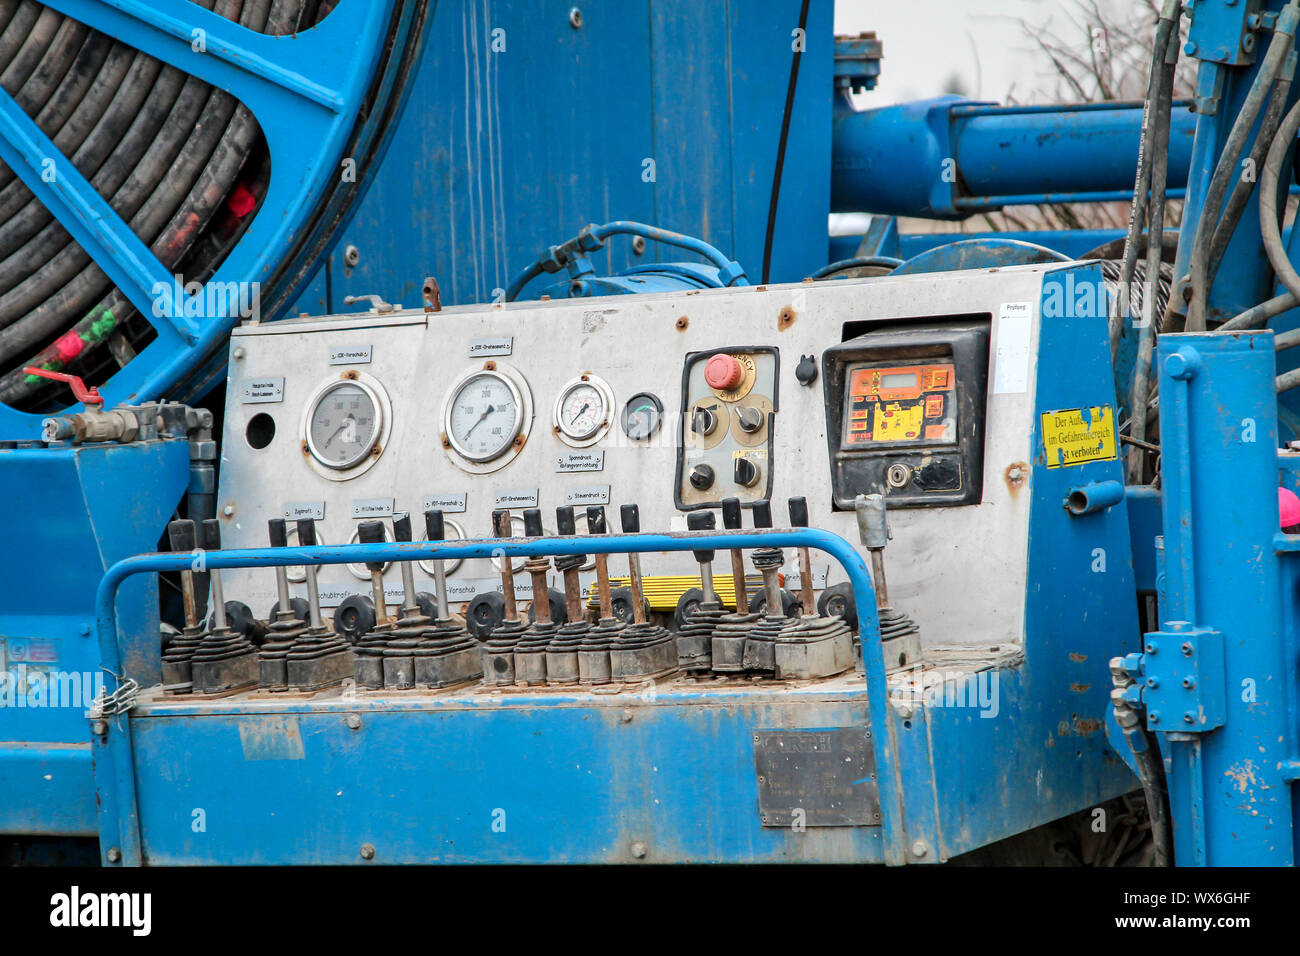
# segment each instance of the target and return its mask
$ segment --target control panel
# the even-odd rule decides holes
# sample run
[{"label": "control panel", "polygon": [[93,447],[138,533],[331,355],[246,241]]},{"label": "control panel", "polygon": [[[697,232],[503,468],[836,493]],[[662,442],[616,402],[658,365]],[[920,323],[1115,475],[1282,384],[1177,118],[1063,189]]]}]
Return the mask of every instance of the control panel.
[{"label": "control panel", "polygon": [[723,498],[734,497],[747,504],[770,498],[772,483],[772,439],[776,422],[779,354],[776,348],[763,347],[691,353],[685,357],[683,374],[681,440],[675,504],[682,510],[719,506]]},{"label": "control panel", "polygon": [[[723,502],[738,503],[741,527],[755,527],[757,504],[771,503],[781,522],[786,500],[805,499],[809,523],[856,542],[855,495],[884,493],[892,532],[889,594],[925,634],[947,642],[1016,639],[1022,622],[1005,609],[1023,604],[1029,497],[1003,475],[1032,460],[1034,331],[1003,323],[1013,311],[1036,324],[1046,265],[1002,270],[845,280],[793,285],[303,318],[242,327],[232,335],[217,512],[227,547],[264,547],[269,519],[285,519],[291,545],[300,520],[312,519],[316,538],[329,545],[361,540],[362,526],[391,539],[401,515],[410,515],[413,537],[424,537],[424,514],[438,510],[446,539],[493,537],[494,512],[507,511],[512,535],[526,535],[525,512],[538,510],[544,534],[556,534],[556,509],[638,505],[641,528],[685,532],[690,515],[724,518]],[[466,615],[477,596],[502,595],[509,579],[526,619],[535,584],[521,559],[502,576],[501,558],[413,565],[416,592],[431,592],[439,572],[452,613]],[[401,567],[322,566],[316,585],[326,618],[374,597],[376,572],[394,615],[403,602]],[[643,554],[644,594],[652,612],[671,618],[679,602],[699,604],[700,570],[688,554]],[[227,585],[262,618],[277,599],[271,575],[232,570]],[[818,602],[845,579],[839,566],[814,552],[807,574]],[[783,605],[803,589],[804,569],[791,551],[777,570]],[[596,602],[597,565],[590,557],[575,570],[588,609]],[[612,580],[614,607],[632,609],[621,568]],[[287,570],[294,599],[306,596],[305,569]],[[716,587],[725,607],[739,590],[721,574]],[[765,590],[741,581],[748,607],[765,599]],[[939,579],[963,600],[942,601],[931,590]],[[563,576],[552,567],[545,582],[558,593]],[[992,371],[1002,363],[1004,384],[995,390]],[[994,566],[1000,574],[976,581],[980,568]]]}]

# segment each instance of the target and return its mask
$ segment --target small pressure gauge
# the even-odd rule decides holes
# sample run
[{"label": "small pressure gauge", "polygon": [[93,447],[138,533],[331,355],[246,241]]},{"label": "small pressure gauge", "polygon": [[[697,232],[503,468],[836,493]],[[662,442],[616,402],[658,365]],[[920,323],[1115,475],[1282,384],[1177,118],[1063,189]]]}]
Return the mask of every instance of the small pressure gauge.
[{"label": "small pressure gauge", "polygon": [[474,463],[488,462],[500,457],[510,450],[524,423],[524,404],[519,388],[508,376],[497,370],[481,369],[470,374],[454,388],[444,412],[445,434],[452,449],[463,458]]},{"label": "small pressure gauge", "polygon": [[556,433],[568,444],[578,446],[590,445],[599,440],[609,429],[611,412],[613,405],[613,394],[608,384],[596,376],[586,373],[570,381],[563,386],[556,401],[553,414]]},{"label": "small pressure gauge", "polygon": [[325,467],[341,471],[356,467],[370,455],[378,442],[383,422],[381,402],[372,388],[358,381],[342,380],[331,384],[316,397],[309,410],[305,439],[309,451],[315,460]]}]

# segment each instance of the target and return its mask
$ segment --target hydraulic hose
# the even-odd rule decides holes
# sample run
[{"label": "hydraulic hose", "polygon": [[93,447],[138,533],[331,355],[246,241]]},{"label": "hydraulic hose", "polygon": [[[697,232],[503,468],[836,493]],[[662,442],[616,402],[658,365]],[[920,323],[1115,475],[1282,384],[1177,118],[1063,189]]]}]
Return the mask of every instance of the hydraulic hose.
[{"label": "hydraulic hose", "polygon": [[840,272],[862,268],[879,268],[886,269],[891,271],[903,265],[904,261],[898,258],[881,256],[859,256],[833,262],[815,271],[808,278],[812,280],[818,280],[831,277]]},{"label": "hydraulic hose", "polygon": [[1300,276],[1291,263],[1281,236],[1281,226],[1279,218],[1279,184],[1282,168],[1294,147],[1297,133],[1300,129],[1300,101],[1287,112],[1269,149],[1260,177],[1260,206],[1261,232],[1266,253],[1278,279],[1293,297],[1300,301]]}]

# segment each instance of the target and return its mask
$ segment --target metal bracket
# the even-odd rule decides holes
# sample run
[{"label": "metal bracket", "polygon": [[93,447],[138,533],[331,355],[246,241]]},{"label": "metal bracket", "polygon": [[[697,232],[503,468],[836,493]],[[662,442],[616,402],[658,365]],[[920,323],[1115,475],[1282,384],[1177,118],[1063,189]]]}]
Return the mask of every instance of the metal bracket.
[{"label": "metal bracket", "polygon": [[1243,66],[1255,63],[1258,48],[1255,31],[1261,24],[1260,14],[1260,0],[1195,0],[1186,4],[1192,17],[1185,52],[1201,60],[1231,66]]},{"label": "metal bracket", "polygon": [[1126,694],[1126,698],[1137,698],[1145,707],[1148,730],[1154,731],[1186,733],[1203,733],[1215,730],[1226,722],[1225,652],[1223,635],[1214,629],[1192,626],[1189,622],[1174,621],[1165,623],[1165,629],[1145,634],[1144,653],[1125,657],[1124,668],[1136,683]]}]

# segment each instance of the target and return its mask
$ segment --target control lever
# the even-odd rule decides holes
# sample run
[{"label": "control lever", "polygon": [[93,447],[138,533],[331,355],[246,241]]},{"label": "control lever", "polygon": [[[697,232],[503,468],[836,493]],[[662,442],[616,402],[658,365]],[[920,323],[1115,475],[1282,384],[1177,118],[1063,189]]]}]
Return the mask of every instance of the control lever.
[{"label": "control lever", "polygon": [[[403,588],[403,605],[400,612],[400,618],[390,632],[382,654],[383,685],[386,689],[407,690],[415,687],[415,661],[414,652],[432,621],[421,610],[416,592],[412,561],[399,561]],[[393,516],[394,541],[411,543],[412,529],[410,515],[404,513]]]},{"label": "control lever", "polygon": [[[712,670],[716,673],[738,673],[744,670],[744,655],[748,637],[760,615],[749,612],[749,603],[746,590],[744,557],[741,549],[734,547],[731,551],[732,576],[735,595],[735,612],[721,617],[711,635],[710,657]],[[741,528],[742,509],[739,499],[730,496],[721,502],[724,529],[738,532]]]},{"label": "control lever", "polygon": [[[195,650],[201,643],[204,631],[199,622],[200,618],[195,589],[194,575],[191,570],[183,570],[181,574],[181,582],[185,623],[182,634],[173,639],[162,657],[162,675],[164,686],[169,694],[188,693],[192,688],[192,658]],[[168,536],[170,548],[173,553],[192,553],[198,545],[195,522],[189,519],[177,519],[168,524]]]},{"label": "control lever", "polygon": [[[230,629],[226,612],[222,575],[219,570],[213,569],[209,573],[215,624],[195,650],[192,659],[192,688],[195,693],[210,695],[223,695],[254,686],[258,683],[258,659],[255,647],[245,636]],[[203,520],[201,527],[204,551],[216,553],[222,550],[220,523],[216,518]]]},{"label": "control lever", "polygon": [[[479,643],[471,637],[463,624],[452,619],[449,612],[445,567],[442,559],[436,557],[433,561],[435,584],[435,601],[437,617],[432,626],[424,630],[420,641],[412,650],[415,684],[420,687],[441,688],[456,686],[477,680],[484,675]],[[425,512],[426,541],[439,543],[445,540],[445,522],[442,510],[430,509]]]},{"label": "control lever", "polygon": [[[376,627],[383,628],[390,626],[392,622],[388,612],[383,580],[383,572],[384,566],[382,562],[366,562],[366,567],[371,572],[372,596],[377,620]],[[379,544],[384,542],[386,537],[382,521],[368,521],[361,523],[358,529],[359,542],[369,544]]]},{"label": "control lever", "polygon": [[[413,569],[411,560],[399,562],[403,590],[404,602],[399,615],[403,620],[420,616],[421,612],[418,602]],[[393,517],[394,536],[395,542],[412,542],[412,526],[410,514],[404,513]]]},{"label": "control lever", "polygon": [[[630,550],[626,553],[628,558],[633,621],[620,632],[610,646],[611,680],[634,684],[666,676],[677,669],[677,654],[672,635],[663,627],[648,623],[639,554]],[[620,507],[620,523],[623,534],[640,534],[639,507],[635,504],[627,504]]]},{"label": "control lever", "polygon": [[[580,683],[587,685],[601,685],[609,683],[611,679],[610,649],[625,625],[614,616],[608,569],[608,554],[596,553],[594,557],[597,577],[596,585],[600,610],[600,616],[596,625],[591,628],[579,649],[578,656]],[[589,506],[586,515],[589,535],[604,535],[606,531],[606,519],[604,506]]]},{"label": "control lever", "polygon": [[886,502],[882,494],[855,496],[854,503],[860,539],[871,556],[873,586],[877,607],[881,637],[881,644],[886,669],[891,670],[917,663],[922,656],[918,625],[907,615],[891,606],[885,572],[884,552],[890,536],[887,523]]},{"label": "control lever", "polygon": [[[550,561],[544,556],[533,556],[526,560],[524,568],[532,580],[532,624],[515,647],[515,682],[517,686],[532,686],[547,683],[547,648],[555,636],[558,626],[552,619],[550,597],[547,579]],[[533,508],[523,511],[526,538],[542,538],[544,533],[540,509]]]},{"label": "control lever", "polygon": [[[799,547],[800,586],[800,601],[803,616],[812,616],[816,614],[816,608],[814,596],[812,567],[810,553],[808,547]],[[791,528],[805,528],[809,526],[809,515],[806,497],[791,497],[788,502],[788,506]]]},{"label": "control lever", "polygon": [[[629,575],[633,601],[633,623],[640,625],[646,624],[646,616],[643,583],[639,553],[630,550],[627,555],[629,567]],[[639,509],[636,504],[625,504],[620,507],[620,521],[623,534],[640,534]]]},{"label": "control lever", "polygon": [[[286,567],[280,566],[275,568],[278,600],[270,616],[269,637],[259,650],[258,664],[259,672],[258,680],[260,689],[270,692],[283,692],[288,689],[287,666],[287,654],[306,627],[305,621],[311,615],[306,601],[290,597]],[[272,548],[287,548],[287,526],[283,517],[268,521],[269,539]]]},{"label": "control lever", "polygon": [[[516,681],[515,648],[528,628],[519,616],[514,587],[514,572],[512,559],[503,553],[500,559],[504,617],[500,625],[492,630],[483,645],[482,665],[484,682],[489,686],[513,686]],[[508,539],[512,537],[512,526],[510,513],[506,508],[493,511],[492,520],[494,533],[497,538]]]},{"label": "control lever", "polygon": [[[711,643],[713,633],[724,614],[714,583],[712,563],[716,553],[711,549],[699,549],[692,552],[699,566],[701,583],[700,600],[694,608],[685,603],[679,604],[678,627],[676,640],[678,667],[688,673],[707,673],[712,667]],[[715,531],[716,519],[712,511],[702,510],[691,512],[687,517],[687,526],[690,531]]]},{"label": "control lever", "polygon": [[[586,559],[585,555],[567,554],[554,557],[555,568],[563,574],[565,600],[566,620],[546,648],[546,663],[547,683],[554,685],[571,685],[579,682],[581,675],[579,659],[580,647],[591,629],[584,615],[579,572]],[[561,506],[556,509],[556,524],[559,535],[570,538],[576,534],[575,509],[571,506]]]},{"label": "control lever", "polygon": [[[290,691],[313,692],[339,684],[345,679],[354,676],[354,658],[349,646],[338,634],[325,629],[321,616],[317,566],[307,561],[305,568],[309,627],[297,637],[287,654],[287,680]],[[315,519],[305,518],[297,521],[299,547],[316,547]]]},{"label": "control lever", "polygon": [[[359,688],[377,690],[385,686],[384,661],[389,635],[395,626],[395,621],[388,613],[383,578],[383,562],[365,562],[370,573],[372,590],[371,601],[375,616],[375,622],[366,633],[362,634],[354,646],[354,665],[356,682]],[[362,522],[358,528],[358,540],[365,544],[382,544],[386,538],[383,522],[375,520]],[[336,612],[336,617],[344,609],[342,605]]]},{"label": "control lever", "polygon": [[[781,549],[762,547],[752,551],[751,560],[763,577],[766,609],[763,618],[753,626],[747,636],[742,659],[743,668],[761,673],[775,673],[774,647],[776,638],[790,622],[785,616],[778,571],[785,561]],[[771,507],[769,501],[763,500],[753,503],[753,520],[756,529],[770,529],[772,525]]]},{"label": "control lever", "polygon": [[[741,549],[730,549],[735,597],[735,610],[737,614],[744,614],[748,609],[748,600],[746,591],[743,553]],[[740,530],[742,526],[742,512],[740,500],[734,496],[721,500],[723,525],[726,530]]]}]

